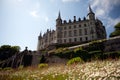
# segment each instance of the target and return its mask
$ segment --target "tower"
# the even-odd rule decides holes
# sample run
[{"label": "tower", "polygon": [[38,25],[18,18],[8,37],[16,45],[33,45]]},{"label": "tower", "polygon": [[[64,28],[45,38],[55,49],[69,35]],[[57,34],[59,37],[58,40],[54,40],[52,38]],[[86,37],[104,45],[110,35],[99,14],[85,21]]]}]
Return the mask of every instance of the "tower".
[{"label": "tower", "polygon": [[88,15],[87,15],[89,20],[95,20],[95,15],[91,8],[90,4],[89,7],[89,11]]},{"label": "tower", "polygon": [[57,26],[62,24],[62,18],[61,20],[60,10],[59,13],[57,20],[56,18],[56,26]]},{"label": "tower", "polygon": [[59,10],[58,18],[56,20],[56,34],[57,40],[56,41],[57,43],[61,43],[61,36],[62,38],[61,30],[62,26],[61,28],[62,23],[61,14],[60,16],[60,12]]},{"label": "tower", "polygon": [[40,49],[42,36],[41,31],[39,37],[38,35],[38,39],[37,50],[39,50]]}]

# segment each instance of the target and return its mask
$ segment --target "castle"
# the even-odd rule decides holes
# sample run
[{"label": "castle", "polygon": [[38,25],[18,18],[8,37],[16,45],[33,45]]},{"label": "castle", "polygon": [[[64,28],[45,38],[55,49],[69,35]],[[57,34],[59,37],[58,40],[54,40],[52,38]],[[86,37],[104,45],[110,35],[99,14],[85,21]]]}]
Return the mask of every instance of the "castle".
[{"label": "castle", "polygon": [[40,32],[40,35],[38,37],[38,45],[37,50],[41,50],[47,48],[48,46],[58,44],[56,45],[65,44],[80,44],[86,42],[88,42],[94,40],[105,39],[106,37],[106,33],[105,26],[103,26],[103,24],[99,19],[95,18],[95,14],[92,10],[90,6],[89,7],[89,11],[86,18],[85,16],[82,21],[81,18],[76,19],[76,16],[74,16],[74,20],[70,20],[70,18],[68,22],[66,20],[62,20],[60,12],[59,13],[58,18],[56,20],[56,30],[48,30],[48,28],[46,33],[42,35]]}]

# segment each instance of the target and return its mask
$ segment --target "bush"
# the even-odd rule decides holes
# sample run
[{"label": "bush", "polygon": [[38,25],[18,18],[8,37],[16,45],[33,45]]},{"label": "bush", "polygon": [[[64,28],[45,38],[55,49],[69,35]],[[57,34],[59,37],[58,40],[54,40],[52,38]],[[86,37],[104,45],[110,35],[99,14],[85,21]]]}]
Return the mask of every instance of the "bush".
[{"label": "bush", "polygon": [[60,53],[56,53],[53,55],[60,57],[60,58],[71,59],[72,58],[72,54],[73,54],[75,53],[71,50],[66,50],[68,49],[58,52]]},{"label": "bush", "polygon": [[101,41],[103,40],[98,40],[100,41],[94,41],[90,42],[89,46],[87,50],[88,51],[94,51],[99,50],[103,51],[105,47],[104,44],[105,40]]},{"label": "bush", "polygon": [[38,68],[43,68],[48,67],[48,64],[42,63],[38,65]]},{"label": "bush", "polygon": [[75,57],[79,57],[83,59],[85,61],[86,61],[90,59],[90,57],[87,51],[86,50],[82,50],[82,48],[78,48],[74,50],[74,52],[73,56]]},{"label": "bush", "polygon": [[69,65],[80,62],[81,63],[85,62],[79,57],[77,57],[70,59],[67,63],[67,65]]}]

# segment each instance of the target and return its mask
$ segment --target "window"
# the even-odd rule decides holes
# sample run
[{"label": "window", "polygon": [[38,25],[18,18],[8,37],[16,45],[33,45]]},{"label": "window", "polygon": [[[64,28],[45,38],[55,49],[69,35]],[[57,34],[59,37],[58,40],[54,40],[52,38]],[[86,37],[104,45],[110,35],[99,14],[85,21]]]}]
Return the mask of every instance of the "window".
[{"label": "window", "polygon": [[64,31],[64,37],[68,36],[67,35],[67,31]]},{"label": "window", "polygon": [[87,33],[87,29],[84,29],[85,33],[85,35],[89,34]]},{"label": "window", "polygon": [[81,26],[82,25],[79,25],[79,29]]},{"label": "window", "polygon": [[79,29],[79,36],[83,35],[82,34],[82,29]]},{"label": "window", "polygon": [[92,36],[92,40],[94,37],[95,36]]},{"label": "window", "polygon": [[74,30],[74,36],[77,36],[77,30]]},{"label": "window", "polygon": [[88,40],[88,37],[85,37],[86,41]]},{"label": "window", "polygon": [[71,39],[69,39],[69,42],[71,42]]},{"label": "window", "polygon": [[78,41],[76,40],[78,39],[74,38],[74,42]]},{"label": "window", "polygon": [[74,25],[74,28],[76,28],[76,25]]},{"label": "window", "polygon": [[71,26],[69,26],[69,29],[71,29]]},{"label": "window", "polygon": [[80,37],[80,41],[82,41],[82,37]]},{"label": "window", "polygon": [[66,43],[66,39],[64,39],[64,43]]},{"label": "window", "polygon": [[93,28],[91,28],[91,34],[95,33],[94,32]]},{"label": "window", "polygon": [[72,35],[71,31],[69,31],[69,37],[73,36]]},{"label": "window", "polygon": [[86,27],[86,24],[83,25]]},{"label": "window", "polygon": [[64,27],[64,30],[66,30],[66,27]]}]

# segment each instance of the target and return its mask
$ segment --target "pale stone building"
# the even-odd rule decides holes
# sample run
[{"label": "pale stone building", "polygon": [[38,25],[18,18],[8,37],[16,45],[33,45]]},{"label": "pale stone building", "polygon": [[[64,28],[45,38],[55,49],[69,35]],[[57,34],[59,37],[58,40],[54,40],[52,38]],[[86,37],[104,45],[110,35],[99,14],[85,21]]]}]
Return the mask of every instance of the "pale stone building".
[{"label": "pale stone building", "polygon": [[102,22],[98,19],[95,18],[95,15],[90,6],[89,7],[89,11],[86,18],[85,16],[83,20],[81,20],[81,18],[76,19],[76,17],[75,15],[73,20],[68,19],[70,20],[67,22],[66,20],[62,20],[60,12],[59,13],[58,18],[56,20],[56,30],[47,30],[47,32],[45,34],[41,35],[41,32],[38,38],[38,50],[40,50],[44,49],[50,45],[57,44],[80,44],[84,42],[88,42],[94,40],[105,39],[106,37],[106,32],[105,27],[104,27]]}]

